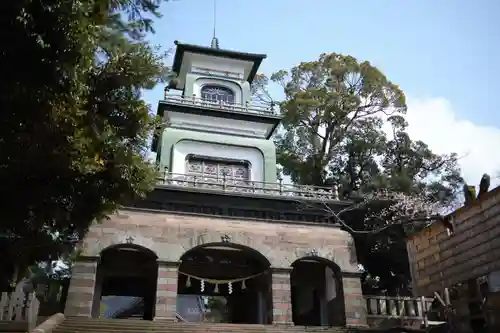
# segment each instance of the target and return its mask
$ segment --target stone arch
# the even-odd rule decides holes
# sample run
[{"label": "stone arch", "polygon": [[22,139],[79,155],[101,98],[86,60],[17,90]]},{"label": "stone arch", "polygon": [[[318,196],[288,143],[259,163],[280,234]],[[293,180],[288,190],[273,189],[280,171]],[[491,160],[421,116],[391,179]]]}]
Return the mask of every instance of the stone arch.
[{"label": "stone arch", "polygon": [[257,250],[251,247],[235,243],[229,242],[224,242],[218,241],[220,242],[215,242],[207,243],[196,246],[192,248],[187,251],[181,256],[179,261],[182,262],[184,258],[185,258],[192,252],[206,248],[211,248],[216,247],[242,250],[260,259],[263,266],[271,267],[271,263],[266,256]]},{"label": "stone arch", "polygon": [[94,239],[89,238],[84,240],[83,249],[83,255],[93,257],[99,257],[102,251],[106,249],[118,246],[130,245],[139,247],[145,249],[154,253],[156,257],[161,258],[162,255],[160,246],[150,237],[146,237],[136,232],[131,233],[120,230],[114,230],[113,233],[106,234],[106,237],[101,237]]},{"label": "stone arch", "polygon": [[[187,237],[179,240],[182,241],[181,245],[183,249],[182,253],[178,253],[178,257],[171,261],[180,261],[185,252],[197,247],[210,244],[222,244],[226,243],[236,247],[246,248],[257,252],[268,260],[272,267],[288,267],[283,265],[283,261],[282,259],[273,248],[267,245],[244,232],[221,232],[210,230],[206,230],[197,233],[191,237]],[[223,239],[228,240],[224,243]]]},{"label": "stone arch", "polygon": [[[178,279],[177,292],[181,300],[201,296],[223,299],[225,310],[225,315],[218,319],[229,323],[262,324],[269,323],[268,309],[272,308],[270,262],[262,253],[252,247],[231,242],[227,239],[214,242],[207,242],[193,247],[186,251],[180,258],[180,264],[178,270]],[[182,315],[187,311],[182,305],[178,310]]]},{"label": "stone arch", "polygon": [[[140,316],[144,319],[150,320],[154,319],[158,265],[158,256],[156,252],[149,248],[141,245],[132,243],[130,236],[126,242],[120,242],[104,247],[99,253],[99,260],[96,272],[96,279],[94,287],[94,296],[92,307],[92,317],[105,316],[111,318],[126,318],[130,316]],[[123,307],[115,306],[122,303]]]},{"label": "stone arch", "polygon": [[121,250],[119,249],[128,250],[132,250],[140,252],[144,254],[156,258],[154,259],[158,259],[158,256],[155,251],[154,251],[147,247],[138,244],[130,243],[116,243],[118,244],[113,244],[104,248],[99,252],[101,258],[104,255],[108,252],[114,250]]},{"label": "stone arch", "polygon": [[280,265],[275,267],[291,267],[295,261],[308,257],[313,257],[319,260],[320,258],[326,260],[325,263],[330,262],[338,267],[341,272],[354,273],[359,271],[357,261],[353,259],[348,245],[340,247],[336,243],[329,244],[325,243],[320,245],[316,248],[312,247],[298,247],[293,250],[286,253],[280,253],[281,258],[276,261],[281,261]]},{"label": "stone arch", "polygon": [[332,260],[326,258],[322,256],[308,254],[310,255],[303,256],[298,258],[293,262],[290,265],[292,268],[302,261],[312,261],[323,264],[331,268],[336,271],[341,272],[341,267],[336,263]]},{"label": "stone arch", "polygon": [[341,267],[333,261],[313,253],[309,253],[293,261],[290,266],[292,267],[291,280],[292,315],[295,325],[317,326],[340,326],[345,324],[345,316],[344,295],[342,273]]}]

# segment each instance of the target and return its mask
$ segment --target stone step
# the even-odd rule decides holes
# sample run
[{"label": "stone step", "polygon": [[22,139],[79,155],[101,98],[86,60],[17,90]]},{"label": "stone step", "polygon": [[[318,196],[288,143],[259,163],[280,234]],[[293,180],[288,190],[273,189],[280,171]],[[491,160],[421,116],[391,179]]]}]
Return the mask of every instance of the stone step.
[{"label": "stone step", "polygon": [[[139,330],[144,329],[156,331],[163,331],[198,330],[202,329],[205,331],[217,331],[223,329],[225,330],[251,332],[261,331],[272,332],[282,332],[284,327],[278,327],[270,325],[266,326],[258,325],[252,326],[248,325],[235,325],[233,326],[209,323],[197,324],[188,324],[182,323],[158,325],[150,325],[146,324],[142,325],[129,325],[119,324],[115,325],[111,324],[92,324],[84,323],[86,324],[72,323],[62,323],[57,329],[78,329],[82,330],[87,329],[93,329],[97,327],[112,330]],[[302,332],[306,331],[304,327],[288,327],[286,331],[295,332]],[[315,332],[317,330],[312,330],[308,327],[307,331],[311,332]],[[324,330],[319,330],[316,332],[321,332]]]},{"label": "stone step", "polygon": [[0,323],[0,332],[26,332],[28,329],[28,323],[25,321],[7,321],[1,320]]},{"label": "stone step", "polygon": [[328,333],[340,333],[353,332],[344,328],[314,327],[289,326],[285,327],[270,325],[235,324],[215,323],[172,323],[157,321],[150,321],[134,319],[120,319],[88,318],[69,317],[64,320],[52,333],[82,333],[86,332],[105,333],[116,333],[120,332],[129,333],[149,332],[154,333],[220,333],[224,332],[243,333],[283,333],[286,331],[288,333],[323,332]]}]

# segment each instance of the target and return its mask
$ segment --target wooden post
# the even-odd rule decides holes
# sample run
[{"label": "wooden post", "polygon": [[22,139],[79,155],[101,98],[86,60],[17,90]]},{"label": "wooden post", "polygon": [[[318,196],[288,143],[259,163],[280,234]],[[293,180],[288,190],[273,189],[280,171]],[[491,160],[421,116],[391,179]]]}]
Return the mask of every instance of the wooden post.
[{"label": "wooden post", "polygon": [[446,305],[446,304],[441,297],[437,292],[434,292],[434,294],[435,298],[439,301],[442,306],[445,307]]},{"label": "wooden post", "polygon": [[448,306],[451,304],[449,290],[448,288],[445,288],[444,293],[444,301],[447,307]]},{"label": "wooden post", "polygon": [[28,303],[27,301],[28,306],[26,315],[26,319],[28,322],[28,332],[30,332],[34,330],[37,325],[37,321],[39,308],[39,302],[36,296],[36,292],[32,292],[28,294]]},{"label": "wooden post", "polygon": [[424,296],[421,296],[420,300],[422,305],[421,307],[422,309],[422,314],[424,323],[424,327],[427,329],[429,327],[428,318],[427,308],[427,304],[426,300]]}]

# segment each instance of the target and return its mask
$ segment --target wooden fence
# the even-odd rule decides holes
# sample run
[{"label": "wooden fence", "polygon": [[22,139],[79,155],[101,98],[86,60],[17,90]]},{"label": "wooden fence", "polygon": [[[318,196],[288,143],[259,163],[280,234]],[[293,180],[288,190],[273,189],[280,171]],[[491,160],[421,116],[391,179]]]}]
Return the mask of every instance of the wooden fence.
[{"label": "wooden fence", "polygon": [[11,322],[20,324],[25,323],[28,331],[32,331],[36,327],[38,314],[40,303],[37,298],[35,291],[26,291],[26,282],[22,281],[16,286],[15,291],[9,293],[5,292],[1,293],[0,300],[0,322],[7,325]]},{"label": "wooden fence", "polygon": [[364,296],[367,303],[368,318],[375,319],[397,319],[403,321],[420,321],[426,328],[429,325],[428,316],[429,311],[434,300],[434,298],[417,297],[401,297],[379,296]]}]

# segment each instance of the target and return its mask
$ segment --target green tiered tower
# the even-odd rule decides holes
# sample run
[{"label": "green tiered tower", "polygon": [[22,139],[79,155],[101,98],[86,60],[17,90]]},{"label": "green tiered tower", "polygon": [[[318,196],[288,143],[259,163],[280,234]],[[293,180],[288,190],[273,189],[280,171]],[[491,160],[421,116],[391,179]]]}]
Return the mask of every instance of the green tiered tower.
[{"label": "green tiered tower", "polygon": [[[271,137],[280,123],[280,116],[269,106],[259,106],[252,103],[251,84],[265,55],[222,50],[215,39],[210,48],[178,42],[173,65],[177,77],[168,86],[157,110],[168,126],[154,139],[153,150],[157,152],[157,162],[163,174],[155,190],[142,200],[131,203],[107,220],[93,226],[81,246],[83,259],[75,264],[65,309],[66,316],[128,318],[137,316],[154,321],[219,321],[236,324],[315,326],[366,326],[366,304],[362,295],[358,266],[352,236],[330,222],[321,204],[339,210],[349,204],[338,200],[336,189],[283,184],[276,176],[276,151]],[[219,313],[207,312],[205,300],[216,295],[226,310]],[[305,201],[319,204],[305,210],[298,209],[298,204]]]},{"label": "green tiered tower", "polygon": [[163,101],[159,103],[158,112],[169,125],[162,134],[159,143],[156,147],[158,164],[162,170],[168,170],[175,181],[185,179],[186,175],[197,175],[210,180],[231,179],[241,181],[252,181],[262,187],[262,183],[276,183],[276,164],[275,147],[270,138],[279,124],[280,119],[271,108],[253,105],[250,85],[265,55],[244,53],[197,46],[176,42],[177,49],[172,70],[179,75],[169,86],[182,94],[172,94],[168,88]]}]

